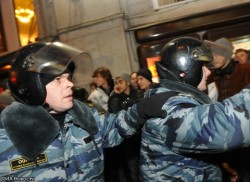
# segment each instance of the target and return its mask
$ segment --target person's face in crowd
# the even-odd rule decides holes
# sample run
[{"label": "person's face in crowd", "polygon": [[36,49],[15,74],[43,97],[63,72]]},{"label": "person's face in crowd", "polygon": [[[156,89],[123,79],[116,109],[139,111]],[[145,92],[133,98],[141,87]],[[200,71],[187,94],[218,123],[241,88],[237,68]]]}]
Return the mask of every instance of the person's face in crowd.
[{"label": "person's face in crowd", "polygon": [[137,76],[137,81],[138,85],[141,90],[145,90],[148,89],[151,83],[151,82],[142,76],[138,75],[140,76]]},{"label": "person's face in crowd", "polygon": [[97,87],[99,87],[105,85],[107,82],[105,78],[100,74],[97,74],[94,78],[93,76],[93,80]]},{"label": "person's face in crowd", "polygon": [[248,61],[248,55],[245,51],[241,51],[235,54],[235,60],[239,62],[241,64],[246,64]]},{"label": "person's face in crowd", "polygon": [[121,93],[125,92],[128,86],[129,86],[128,82],[127,82],[123,79],[118,77],[118,79],[117,77],[115,81],[115,85],[114,89],[116,93]]},{"label": "person's face in crowd", "polygon": [[71,80],[71,76],[69,73],[65,73],[60,76],[55,78],[53,81],[49,82],[46,86],[47,95],[45,101],[49,106],[53,108],[53,111],[54,113],[67,111],[69,109],[73,107],[73,93],[72,89],[74,85],[72,81]]},{"label": "person's face in crowd", "polygon": [[229,61],[230,60],[227,60],[224,56],[217,54],[213,54],[213,59],[214,57],[213,64],[214,68],[216,69],[220,68],[224,68],[227,64]]},{"label": "person's face in crowd", "polygon": [[202,79],[198,86],[197,87],[199,90],[204,91],[207,89],[207,81],[208,77],[211,73],[211,71],[205,66],[202,67],[202,72],[203,74]]},{"label": "person's face in crowd", "polygon": [[134,74],[131,74],[130,80],[131,84],[134,88],[138,88],[137,77],[137,73],[132,73]]}]

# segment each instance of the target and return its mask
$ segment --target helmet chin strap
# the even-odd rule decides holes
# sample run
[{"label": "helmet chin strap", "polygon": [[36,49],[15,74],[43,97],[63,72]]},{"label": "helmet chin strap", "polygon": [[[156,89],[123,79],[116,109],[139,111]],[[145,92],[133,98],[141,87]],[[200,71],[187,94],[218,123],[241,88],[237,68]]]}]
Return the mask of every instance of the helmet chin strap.
[{"label": "helmet chin strap", "polygon": [[160,77],[160,79],[168,79],[174,81],[180,81],[178,77],[162,65],[161,63],[157,62],[156,61],[156,66],[158,73],[158,74]]}]

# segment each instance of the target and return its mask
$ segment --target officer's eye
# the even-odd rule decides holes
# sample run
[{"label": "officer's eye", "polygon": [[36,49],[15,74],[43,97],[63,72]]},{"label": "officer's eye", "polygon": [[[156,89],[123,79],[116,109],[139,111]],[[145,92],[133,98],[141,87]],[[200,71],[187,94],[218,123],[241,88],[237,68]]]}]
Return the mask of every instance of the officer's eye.
[{"label": "officer's eye", "polygon": [[69,81],[72,81],[73,79],[71,74],[68,78]]},{"label": "officer's eye", "polygon": [[59,76],[54,79],[56,81],[61,81],[59,82],[63,81],[67,81],[65,80],[72,81],[72,74],[63,74]]},{"label": "officer's eye", "polygon": [[55,79],[56,81],[60,81],[61,79],[61,77],[56,77]]}]

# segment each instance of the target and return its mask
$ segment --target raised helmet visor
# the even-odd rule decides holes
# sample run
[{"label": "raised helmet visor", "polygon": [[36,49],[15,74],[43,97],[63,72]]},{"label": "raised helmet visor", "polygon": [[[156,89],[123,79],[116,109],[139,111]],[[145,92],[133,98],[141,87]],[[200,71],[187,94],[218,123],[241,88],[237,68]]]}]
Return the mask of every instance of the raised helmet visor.
[{"label": "raised helmet visor", "polygon": [[36,52],[26,57],[23,64],[24,67],[27,67],[27,71],[35,72],[44,74],[55,75],[59,75],[63,73],[67,69],[72,72],[74,71],[74,67],[71,63],[76,57],[82,53],[82,51],[75,49],[64,44],[57,42],[55,42],[43,47]]}]

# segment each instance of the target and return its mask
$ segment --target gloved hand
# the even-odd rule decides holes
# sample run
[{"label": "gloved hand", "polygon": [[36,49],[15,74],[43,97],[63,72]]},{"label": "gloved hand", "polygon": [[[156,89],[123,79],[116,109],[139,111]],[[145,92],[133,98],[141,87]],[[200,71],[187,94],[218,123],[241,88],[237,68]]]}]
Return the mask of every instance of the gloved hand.
[{"label": "gloved hand", "polygon": [[154,117],[160,118],[164,118],[166,115],[166,111],[164,111],[163,112],[162,107],[167,100],[171,97],[177,95],[176,93],[171,91],[172,92],[166,92],[160,93],[153,95],[148,98],[142,98],[137,104],[137,111],[139,116],[143,119],[156,118]]}]

